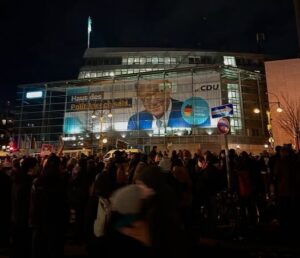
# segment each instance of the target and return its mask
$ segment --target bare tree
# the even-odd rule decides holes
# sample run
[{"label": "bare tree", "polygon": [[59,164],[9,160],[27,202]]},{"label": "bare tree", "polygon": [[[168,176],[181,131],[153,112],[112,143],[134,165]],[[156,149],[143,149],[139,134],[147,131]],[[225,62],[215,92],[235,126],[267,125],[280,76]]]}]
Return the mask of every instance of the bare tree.
[{"label": "bare tree", "polygon": [[290,136],[294,138],[296,150],[299,151],[300,125],[300,100],[292,100],[289,96],[282,94],[281,93],[281,98],[283,102],[281,103],[284,110],[284,113],[282,113],[279,120],[279,124],[281,128],[287,132]]}]

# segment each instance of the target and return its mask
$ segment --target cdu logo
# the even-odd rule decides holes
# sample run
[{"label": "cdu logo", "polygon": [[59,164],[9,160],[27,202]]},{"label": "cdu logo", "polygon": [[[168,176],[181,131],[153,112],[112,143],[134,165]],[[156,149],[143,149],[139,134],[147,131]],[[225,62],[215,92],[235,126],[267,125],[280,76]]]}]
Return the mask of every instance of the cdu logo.
[{"label": "cdu logo", "polygon": [[212,83],[210,84],[204,84],[199,87],[195,89],[195,92],[208,91],[214,91],[219,90],[220,86],[220,84],[218,83]]}]

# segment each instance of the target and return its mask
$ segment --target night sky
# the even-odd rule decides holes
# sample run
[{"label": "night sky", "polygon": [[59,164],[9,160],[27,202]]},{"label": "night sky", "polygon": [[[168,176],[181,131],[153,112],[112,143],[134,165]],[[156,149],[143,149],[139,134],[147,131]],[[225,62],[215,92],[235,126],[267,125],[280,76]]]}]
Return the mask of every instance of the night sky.
[{"label": "night sky", "polygon": [[32,1],[0,0],[1,52],[1,74],[0,78],[1,92],[1,101],[15,99],[16,85],[24,83],[32,83],[70,79],[75,79],[82,64],[82,56],[87,44],[87,19],[90,14],[92,19],[91,47],[159,47],[192,48],[203,50],[220,50],[224,51],[257,52],[256,37],[256,32],[263,32],[266,36],[264,53],[278,56],[282,58],[297,57],[297,42],[295,20],[292,0],[198,0],[83,0],[56,0]]}]

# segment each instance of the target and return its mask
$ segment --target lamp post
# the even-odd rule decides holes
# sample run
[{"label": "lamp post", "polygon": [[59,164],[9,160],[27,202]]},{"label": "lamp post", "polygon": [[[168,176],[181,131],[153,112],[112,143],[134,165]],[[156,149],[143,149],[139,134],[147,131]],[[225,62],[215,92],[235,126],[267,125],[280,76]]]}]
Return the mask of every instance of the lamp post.
[{"label": "lamp post", "polygon": [[[275,96],[277,101],[268,101],[269,107],[270,108],[266,110],[267,120],[267,129],[269,136],[269,137],[268,141],[272,149],[274,150],[274,145],[275,141],[273,137],[272,126],[271,120],[272,121],[271,115],[271,111],[270,107],[272,104],[276,104],[277,105],[276,112],[279,113],[283,112],[283,110],[280,103],[278,96],[275,94],[267,91],[266,94],[274,95]],[[254,108],[253,112],[256,114],[258,114],[262,111],[258,108]],[[261,113],[261,117],[263,116]]]},{"label": "lamp post", "polygon": [[[94,137],[94,131],[93,127],[96,118],[99,117],[99,137],[96,137],[97,140],[99,140],[99,144],[98,145],[102,153],[103,145],[104,143],[105,145],[108,141],[108,140],[103,131],[103,124],[105,121],[106,117],[109,117],[107,118],[112,119],[113,115],[110,108],[109,112],[106,114],[104,114],[103,105],[100,110],[94,110],[91,116],[92,120],[92,136],[93,138]],[[94,143],[92,137],[92,145],[92,149],[93,147]]]},{"label": "lamp post", "polygon": [[91,124],[92,122],[91,126],[92,124],[91,129],[91,154],[94,155],[94,121],[96,117],[96,115],[94,111],[91,116]]},{"label": "lamp post", "polygon": [[[269,134],[269,143],[272,149],[274,150],[274,145],[275,141],[273,137],[272,124],[271,112],[271,108],[268,108],[270,109],[266,111],[268,121],[267,125],[267,129]],[[279,99],[277,95],[271,92],[267,91],[266,94],[268,94],[268,101],[269,99],[269,95],[271,95],[275,97],[276,99],[276,101],[269,101],[269,107],[274,104],[277,105],[276,110],[277,113],[279,113],[283,112],[283,110],[280,103]]]}]

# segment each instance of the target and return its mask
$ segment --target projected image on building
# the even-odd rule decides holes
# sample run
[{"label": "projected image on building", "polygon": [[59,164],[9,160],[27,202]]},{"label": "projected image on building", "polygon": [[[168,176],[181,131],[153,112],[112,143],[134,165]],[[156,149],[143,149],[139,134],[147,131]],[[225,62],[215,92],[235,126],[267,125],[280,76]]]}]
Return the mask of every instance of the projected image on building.
[{"label": "projected image on building", "polygon": [[[150,131],[154,134],[159,134],[171,132],[175,130],[195,128],[209,128],[216,127],[217,121],[211,118],[210,108],[221,104],[220,73],[210,71],[195,73],[192,78],[189,74],[179,76],[176,74],[171,74],[167,76],[156,78],[149,76],[145,76],[136,80],[111,81],[103,85],[89,85],[85,87],[76,87],[67,89],[67,101],[64,120],[64,134],[79,134],[88,131],[96,133],[110,130],[119,131],[132,131],[141,130]],[[112,115],[108,119],[108,114]]]}]

